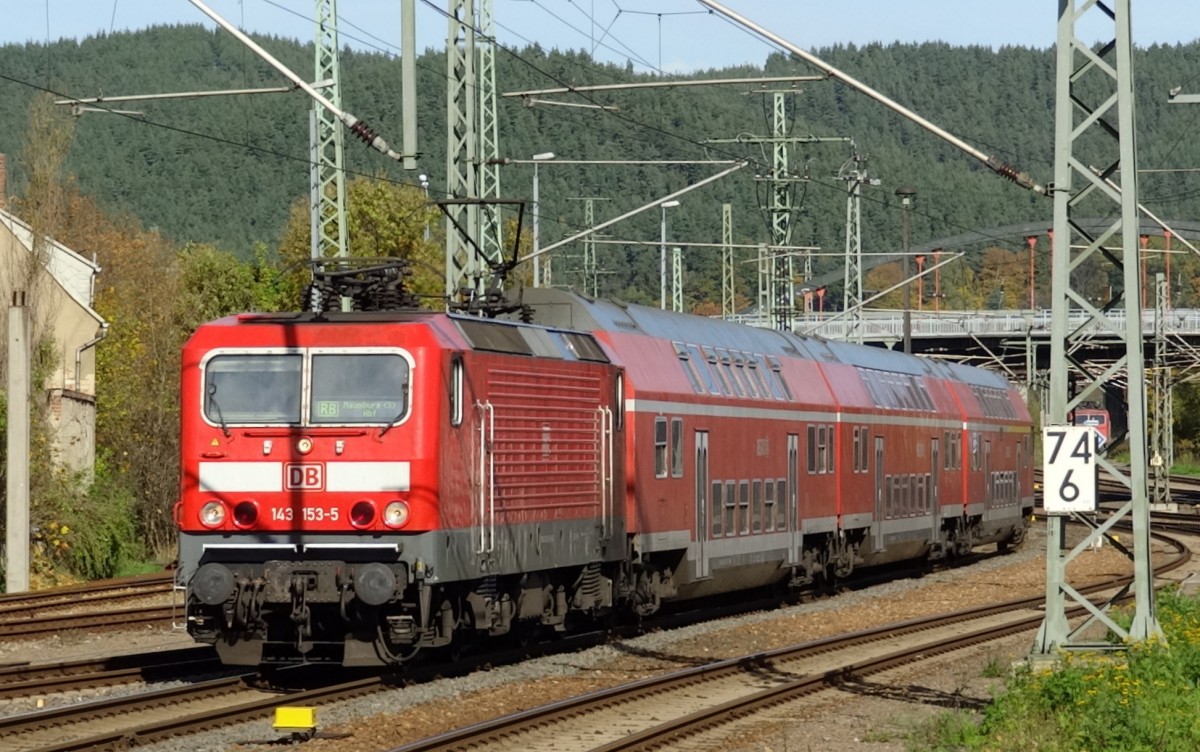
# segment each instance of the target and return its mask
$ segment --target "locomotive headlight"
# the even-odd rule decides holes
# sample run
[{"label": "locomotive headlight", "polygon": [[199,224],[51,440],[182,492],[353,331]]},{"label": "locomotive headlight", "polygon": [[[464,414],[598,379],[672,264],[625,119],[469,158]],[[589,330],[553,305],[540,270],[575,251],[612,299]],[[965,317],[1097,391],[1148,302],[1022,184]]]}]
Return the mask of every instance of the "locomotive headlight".
[{"label": "locomotive headlight", "polygon": [[376,518],[376,510],[375,503],[369,500],[361,500],[353,505],[350,512],[350,520],[353,526],[360,528],[365,528],[373,524]]},{"label": "locomotive headlight", "polygon": [[216,501],[210,501],[203,506],[199,515],[201,523],[206,526],[212,528],[218,527],[224,523],[226,515],[226,509],[223,503]]},{"label": "locomotive headlight", "polygon": [[303,437],[297,441],[296,448],[299,454],[305,455],[311,452],[313,448],[313,442],[311,438]]},{"label": "locomotive headlight", "polygon": [[397,500],[386,504],[384,515],[384,522],[388,527],[395,528],[400,528],[408,523],[410,516],[410,511],[406,502],[401,500]]},{"label": "locomotive headlight", "polygon": [[250,500],[240,501],[234,508],[233,513],[233,520],[235,525],[241,528],[247,528],[253,526],[257,520],[258,514],[257,502]]}]

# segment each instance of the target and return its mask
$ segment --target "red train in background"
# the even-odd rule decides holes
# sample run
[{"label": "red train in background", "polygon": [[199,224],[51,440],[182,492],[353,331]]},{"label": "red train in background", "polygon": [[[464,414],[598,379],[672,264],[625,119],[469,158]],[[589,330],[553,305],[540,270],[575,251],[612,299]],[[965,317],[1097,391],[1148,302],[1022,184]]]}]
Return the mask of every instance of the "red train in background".
[{"label": "red train in background", "polygon": [[1111,418],[1108,410],[1094,405],[1077,407],[1074,411],[1072,417],[1072,424],[1090,426],[1096,429],[1097,433],[1096,446],[1097,450],[1103,449],[1108,443],[1112,434]]},{"label": "red train in background", "polygon": [[411,309],[234,316],[200,327],[182,351],[182,494],[176,508],[188,630],[231,664],[320,661],[366,666],[402,662],[420,650],[525,629],[563,629],[608,615],[653,613],[665,602],[777,584],[797,587],[847,576],[856,568],[964,553],[981,544],[1014,545],[1022,540],[1033,505],[1031,419],[1018,393],[997,374],[952,363],[593,299],[557,290],[534,289],[511,307],[536,323]]}]

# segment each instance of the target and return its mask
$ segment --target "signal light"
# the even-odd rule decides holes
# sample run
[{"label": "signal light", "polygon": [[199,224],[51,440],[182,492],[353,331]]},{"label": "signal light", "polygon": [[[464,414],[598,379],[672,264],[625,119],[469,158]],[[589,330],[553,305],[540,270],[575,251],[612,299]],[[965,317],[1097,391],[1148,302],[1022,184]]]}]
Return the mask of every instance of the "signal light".
[{"label": "signal light", "polygon": [[364,528],[368,527],[374,523],[376,516],[376,510],[374,502],[367,500],[363,500],[354,504],[350,513],[350,520],[352,525],[359,528]]},{"label": "signal light", "polygon": [[400,528],[406,525],[410,518],[410,511],[406,502],[401,500],[395,500],[386,505],[384,515],[384,524],[391,528]]},{"label": "signal light", "polygon": [[245,500],[237,504],[233,511],[233,520],[235,525],[241,528],[247,528],[252,526],[256,523],[258,514],[258,508],[256,503],[252,500]]},{"label": "signal light", "polygon": [[217,501],[210,501],[203,506],[199,514],[200,522],[205,526],[211,528],[216,528],[220,526],[224,523],[226,515],[226,509],[224,503]]}]

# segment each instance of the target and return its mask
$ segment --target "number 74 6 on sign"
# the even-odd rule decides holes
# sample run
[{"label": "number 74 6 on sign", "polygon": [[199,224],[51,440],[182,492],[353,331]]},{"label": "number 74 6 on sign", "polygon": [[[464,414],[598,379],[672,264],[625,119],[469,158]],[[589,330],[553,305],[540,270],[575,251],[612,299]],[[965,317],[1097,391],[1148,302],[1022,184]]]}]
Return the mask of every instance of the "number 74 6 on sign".
[{"label": "number 74 6 on sign", "polygon": [[1043,427],[1043,505],[1047,513],[1063,514],[1095,511],[1097,503],[1097,430],[1090,426],[1059,425]]}]

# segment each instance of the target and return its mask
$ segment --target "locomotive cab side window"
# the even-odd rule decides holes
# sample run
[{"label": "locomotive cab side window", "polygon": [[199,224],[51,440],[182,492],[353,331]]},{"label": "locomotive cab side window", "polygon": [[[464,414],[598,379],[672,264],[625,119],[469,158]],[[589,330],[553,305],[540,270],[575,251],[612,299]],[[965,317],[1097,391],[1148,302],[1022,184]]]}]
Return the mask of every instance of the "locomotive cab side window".
[{"label": "locomotive cab side window", "polygon": [[449,393],[450,399],[450,421],[453,426],[461,425],[463,417],[463,363],[461,354],[455,353],[451,360],[450,383]]}]

